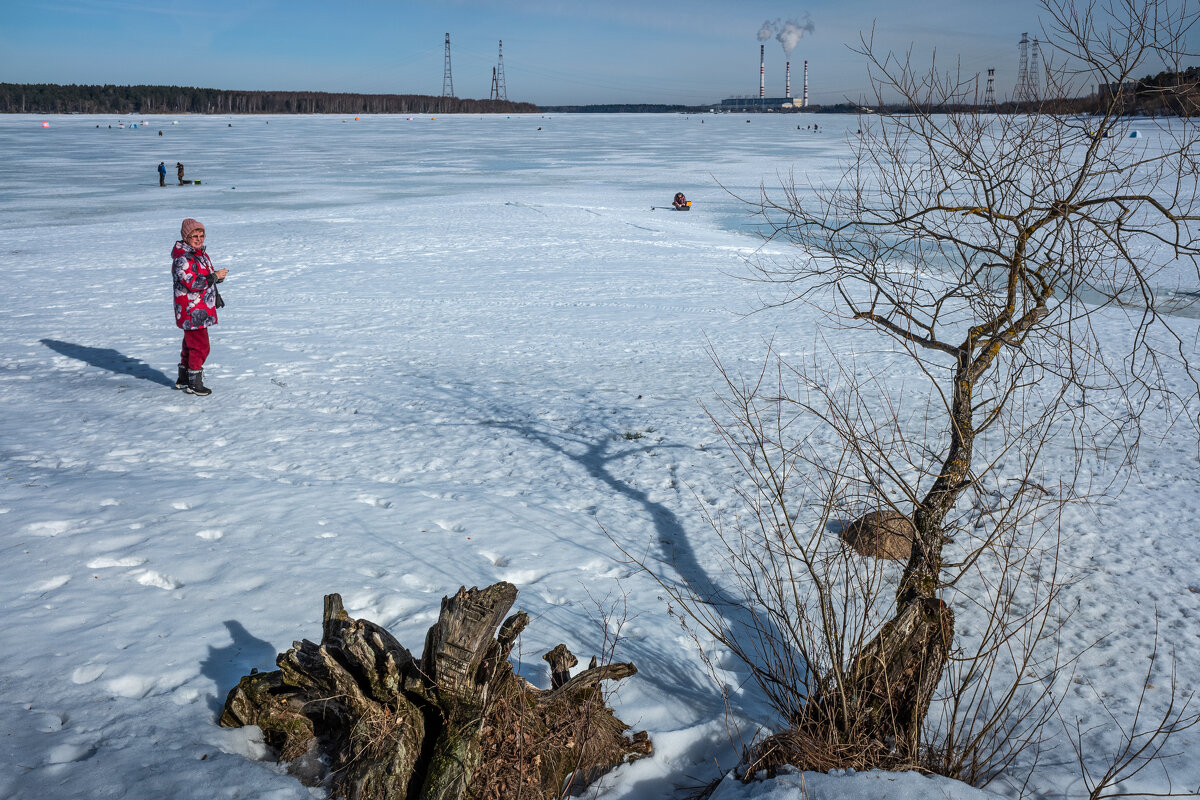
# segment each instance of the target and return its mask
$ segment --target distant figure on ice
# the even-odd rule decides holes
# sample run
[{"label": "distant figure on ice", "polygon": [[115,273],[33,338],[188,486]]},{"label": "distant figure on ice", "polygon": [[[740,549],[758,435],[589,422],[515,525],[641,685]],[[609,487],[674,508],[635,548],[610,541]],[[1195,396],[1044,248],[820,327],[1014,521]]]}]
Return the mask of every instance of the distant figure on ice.
[{"label": "distant figure on ice", "polygon": [[164,162],[160,162],[157,169],[159,174],[160,186],[165,186],[165,182],[166,170]]},{"label": "distant figure on ice", "polygon": [[674,209],[684,211],[690,210],[691,204],[686,198],[682,192],[677,192],[674,197],[673,202]]},{"label": "distant figure on ice", "polygon": [[179,185],[184,185],[184,166],[181,162],[177,162],[177,174]]},{"label": "distant figure on ice", "polygon": [[206,231],[201,223],[189,217],[181,224],[181,239],[175,243],[172,252],[172,270],[175,318],[178,327],[184,331],[176,388],[198,396],[208,396],[213,392],[203,384],[203,365],[210,352],[208,327],[217,323],[217,312],[224,304],[216,287],[227,275],[227,269],[215,270],[205,248]]}]

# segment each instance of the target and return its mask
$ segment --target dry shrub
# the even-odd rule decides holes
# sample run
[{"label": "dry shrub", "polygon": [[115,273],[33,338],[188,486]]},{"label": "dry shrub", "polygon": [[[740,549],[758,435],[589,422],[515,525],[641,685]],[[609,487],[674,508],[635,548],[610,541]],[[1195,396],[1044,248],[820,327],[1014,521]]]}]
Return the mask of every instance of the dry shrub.
[{"label": "dry shrub", "polygon": [[803,771],[826,772],[836,769],[853,769],[857,771],[866,771],[874,769],[896,770],[917,769],[917,764],[899,759],[879,740],[846,741],[842,738],[834,740],[830,726],[789,729],[771,736],[758,743],[754,749],[754,757],[745,764],[746,778],[753,777],[763,772],[773,778],[779,767],[787,765]]},{"label": "dry shrub", "polygon": [[[472,783],[472,796],[481,800],[515,800],[519,798],[549,798],[561,796],[567,787],[585,787],[616,764],[649,753],[649,741],[644,733],[636,734],[631,741],[624,733],[629,729],[607,707],[602,690],[596,686],[585,687],[577,692],[550,698],[551,693],[519,679],[509,684],[502,695],[495,698],[485,720],[481,742],[483,759]],[[561,775],[570,776],[563,786]]]}]

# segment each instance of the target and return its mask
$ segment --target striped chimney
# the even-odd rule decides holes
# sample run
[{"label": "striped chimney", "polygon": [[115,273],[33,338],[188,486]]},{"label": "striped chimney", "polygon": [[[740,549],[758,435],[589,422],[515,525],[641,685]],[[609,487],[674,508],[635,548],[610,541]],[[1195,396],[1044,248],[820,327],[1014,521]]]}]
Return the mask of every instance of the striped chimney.
[{"label": "striped chimney", "polygon": [[765,98],[765,45],[760,45],[760,99]]}]

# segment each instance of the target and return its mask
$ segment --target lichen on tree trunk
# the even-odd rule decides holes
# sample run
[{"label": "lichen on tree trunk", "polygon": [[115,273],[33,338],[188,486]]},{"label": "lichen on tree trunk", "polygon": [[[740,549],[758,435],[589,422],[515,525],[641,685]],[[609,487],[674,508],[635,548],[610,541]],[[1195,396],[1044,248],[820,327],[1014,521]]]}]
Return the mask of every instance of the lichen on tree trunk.
[{"label": "lichen on tree trunk", "polygon": [[645,734],[626,737],[627,728],[605,704],[598,684],[637,673],[632,664],[595,665],[573,677],[562,673],[576,661],[563,644],[551,652],[557,658],[552,689],[540,691],[515,674],[507,657],[529,618],[521,611],[499,624],[516,599],[517,588],[505,582],[482,589],[463,589],[443,601],[438,622],[428,630],[424,655],[418,661],[382,627],[366,620],[354,620],[345,612],[339,594],[326,595],[321,644],[302,640],[277,658],[278,671],[246,675],[229,694],[219,723],[224,726],[258,725],[281,761],[287,761],[307,783],[327,783],[334,796],[366,800],[454,800],[467,797],[556,796],[567,779],[592,778],[622,762],[647,755],[651,746]]}]

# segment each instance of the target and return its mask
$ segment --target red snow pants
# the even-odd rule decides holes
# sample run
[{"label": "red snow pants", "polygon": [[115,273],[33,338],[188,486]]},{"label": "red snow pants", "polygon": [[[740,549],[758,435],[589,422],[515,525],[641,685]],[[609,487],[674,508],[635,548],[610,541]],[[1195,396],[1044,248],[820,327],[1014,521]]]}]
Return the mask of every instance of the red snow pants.
[{"label": "red snow pants", "polygon": [[210,342],[207,328],[192,330],[184,330],[181,352],[180,365],[192,371],[200,370],[210,352]]}]

